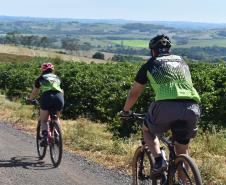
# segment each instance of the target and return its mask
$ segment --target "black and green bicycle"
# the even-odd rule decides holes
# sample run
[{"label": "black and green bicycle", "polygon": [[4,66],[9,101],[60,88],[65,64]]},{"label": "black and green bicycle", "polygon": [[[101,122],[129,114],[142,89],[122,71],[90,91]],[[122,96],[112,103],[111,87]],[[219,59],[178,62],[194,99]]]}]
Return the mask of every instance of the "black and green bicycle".
[{"label": "black and green bicycle", "polygon": [[[156,175],[152,175],[152,169],[155,161],[147,145],[146,145],[142,135],[141,141],[141,145],[136,150],[134,154],[132,165],[133,185],[202,185],[202,181],[200,173],[198,168],[193,159],[189,155],[185,154],[176,155],[174,147],[174,142],[170,139],[162,135],[158,136],[159,140],[168,148],[168,152],[169,154],[166,160],[167,164],[167,169],[163,173]],[[131,119],[138,120],[142,125],[145,121],[145,114],[140,114],[134,113],[131,115]],[[165,148],[161,147],[162,153],[165,153]]]}]

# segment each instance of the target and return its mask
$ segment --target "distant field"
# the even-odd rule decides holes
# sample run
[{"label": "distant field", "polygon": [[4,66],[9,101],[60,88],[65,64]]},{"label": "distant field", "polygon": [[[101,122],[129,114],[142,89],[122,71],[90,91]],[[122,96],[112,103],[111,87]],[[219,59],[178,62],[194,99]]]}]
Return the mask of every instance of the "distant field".
[{"label": "distant field", "polygon": [[121,45],[122,44],[125,46],[135,47],[148,48],[148,42],[150,41],[146,40],[111,40],[112,43]]},{"label": "distant field", "polygon": [[226,47],[226,39],[212,39],[210,40],[191,40],[187,43],[189,44],[183,45],[174,45],[177,47],[184,47],[188,48],[193,46],[194,47],[198,46],[201,47],[209,47],[213,46]]},{"label": "distant field", "polygon": [[[177,48],[180,47],[184,48],[195,47],[209,47],[213,46],[226,47],[226,39],[213,39],[211,40],[191,40],[187,43],[189,44],[181,45],[177,45],[175,44],[172,46]],[[144,48],[148,48],[148,42],[150,41],[142,40],[111,40],[112,43],[121,45],[122,43],[124,46],[137,47]]]}]

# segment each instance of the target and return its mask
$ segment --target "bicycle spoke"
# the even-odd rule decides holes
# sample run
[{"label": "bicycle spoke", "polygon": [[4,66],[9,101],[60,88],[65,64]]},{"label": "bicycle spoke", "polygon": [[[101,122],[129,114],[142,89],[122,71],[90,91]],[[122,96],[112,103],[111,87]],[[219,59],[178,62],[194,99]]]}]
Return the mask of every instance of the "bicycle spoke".
[{"label": "bicycle spoke", "polygon": [[39,158],[39,159],[43,159],[44,158],[46,153],[47,147],[41,147],[40,144],[42,140],[41,125],[39,121],[37,126],[36,133],[36,141],[37,151]]},{"label": "bicycle spoke", "polygon": [[[153,177],[152,178],[151,172],[153,161],[153,159],[147,151],[141,151],[141,147],[139,147],[136,151],[134,156],[133,163],[133,185],[155,185],[159,184],[157,179]],[[161,181],[161,179],[158,180]]]},{"label": "bicycle spoke", "polygon": [[183,168],[182,166],[183,172],[184,172],[186,176],[189,181],[190,184],[188,185],[192,185],[192,181],[185,166],[183,163]]},{"label": "bicycle spoke", "polygon": [[50,151],[51,159],[53,163],[53,164],[56,168],[60,163],[62,158],[63,146],[61,131],[60,127],[59,127],[58,123],[55,123],[54,125],[52,137],[52,141],[50,145]]},{"label": "bicycle spoke", "polygon": [[174,176],[175,180],[174,181],[175,184],[186,185],[201,185],[202,183],[200,174],[198,169],[197,166],[192,159],[192,158],[187,155],[183,155],[183,154],[176,158],[176,170]]}]

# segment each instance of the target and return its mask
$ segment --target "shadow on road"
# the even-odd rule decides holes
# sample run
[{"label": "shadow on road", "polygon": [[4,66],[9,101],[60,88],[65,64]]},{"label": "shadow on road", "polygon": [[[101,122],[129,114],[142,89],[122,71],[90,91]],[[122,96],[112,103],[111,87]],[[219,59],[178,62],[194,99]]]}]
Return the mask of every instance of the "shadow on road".
[{"label": "shadow on road", "polygon": [[45,164],[44,161],[39,160],[39,158],[38,157],[30,156],[17,156],[12,158],[8,160],[0,160],[0,168],[2,167],[6,168],[7,167],[21,167],[26,169],[39,170],[46,170],[54,168],[51,164]]}]

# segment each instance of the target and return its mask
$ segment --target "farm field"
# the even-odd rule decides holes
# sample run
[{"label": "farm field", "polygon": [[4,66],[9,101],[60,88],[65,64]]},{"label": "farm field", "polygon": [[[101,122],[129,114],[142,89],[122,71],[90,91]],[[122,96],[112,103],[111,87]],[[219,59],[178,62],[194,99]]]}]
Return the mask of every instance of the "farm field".
[{"label": "farm field", "polygon": [[148,42],[150,41],[146,40],[111,40],[112,43],[116,44],[121,45],[121,44],[125,46],[136,47],[144,48],[148,48]]},{"label": "farm field", "polygon": [[[211,47],[213,46],[226,47],[226,39],[213,39],[209,40],[205,39],[207,40],[188,40],[190,41],[186,44],[182,45],[173,44],[173,47],[177,48],[181,47],[180,48],[199,47]],[[112,43],[121,45],[122,43],[124,46],[137,47],[144,48],[148,48],[148,44],[149,40],[111,40]]]},{"label": "farm field", "polygon": [[186,48],[193,47],[210,47],[215,46],[222,47],[226,47],[226,39],[213,39],[209,40],[205,39],[207,40],[189,40],[188,44],[182,45],[174,45],[177,47],[182,47]]}]

